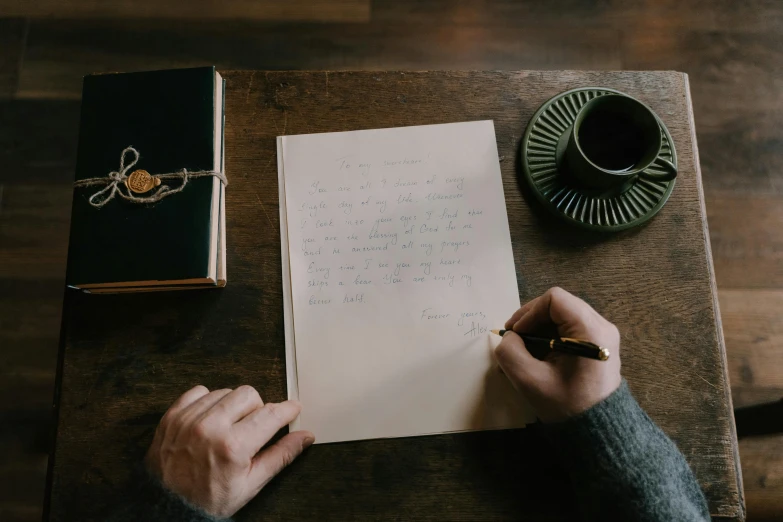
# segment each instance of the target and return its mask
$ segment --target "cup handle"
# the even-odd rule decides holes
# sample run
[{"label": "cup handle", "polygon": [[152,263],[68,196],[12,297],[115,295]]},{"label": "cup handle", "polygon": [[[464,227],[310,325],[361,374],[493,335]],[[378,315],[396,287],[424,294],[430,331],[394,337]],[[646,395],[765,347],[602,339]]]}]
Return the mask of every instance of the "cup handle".
[{"label": "cup handle", "polygon": [[665,159],[658,157],[653,161],[653,165],[664,168],[665,172],[661,173],[657,172],[651,172],[647,170],[641,172],[640,175],[645,178],[655,181],[669,181],[675,179],[678,173],[677,167],[671,162]]}]

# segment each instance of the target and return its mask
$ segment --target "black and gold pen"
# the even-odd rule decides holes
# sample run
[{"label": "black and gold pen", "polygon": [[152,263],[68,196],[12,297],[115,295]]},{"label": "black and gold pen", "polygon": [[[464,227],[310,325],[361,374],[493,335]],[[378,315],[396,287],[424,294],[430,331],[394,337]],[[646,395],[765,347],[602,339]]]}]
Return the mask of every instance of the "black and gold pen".
[{"label": "black and gold pen", "polygon": [[[537,358],[543,358],[548,352],[553,351],[603,361],[609,360],[610,353],[607,349],[585,340],[570,338],[548,338],[533,336],[525,334],[519,334],[529,351]],[[492,330],[492,334],[503,336],[507,330]]]}]

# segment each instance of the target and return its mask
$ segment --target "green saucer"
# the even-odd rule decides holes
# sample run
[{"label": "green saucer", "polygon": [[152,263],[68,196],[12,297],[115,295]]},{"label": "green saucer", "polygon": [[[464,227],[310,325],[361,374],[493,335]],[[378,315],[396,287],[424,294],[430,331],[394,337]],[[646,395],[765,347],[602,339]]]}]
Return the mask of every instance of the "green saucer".
[{"label": "green saucer", "polygon": [[[569,130],[582,106],[588,101],[599,96],[614,95],[629,96],[611,88],[587,87],[566,91],[550,99],[536,112],[528,126],[521,144],[521,154],[524,176],[536,197],[547,209],[565,221],[585,229],[610,232],[623,230],[640,225],[654,216],[666,202],[674,187],[676,180],[666,181],[656,181],[635,177],[623,185],[609,189],[593,189],[584,187],[571,178],[564,166],[563,158]],[[658,156],[677,165],[677,158],[672,139],[666,127],[658,118],[664,143]]]}]

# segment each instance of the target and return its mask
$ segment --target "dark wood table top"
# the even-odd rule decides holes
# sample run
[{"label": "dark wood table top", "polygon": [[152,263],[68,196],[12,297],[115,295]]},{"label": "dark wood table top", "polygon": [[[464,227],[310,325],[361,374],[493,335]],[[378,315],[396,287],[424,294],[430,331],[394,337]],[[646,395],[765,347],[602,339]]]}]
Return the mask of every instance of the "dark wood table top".
[{"label": "dark wood table top", "polygon": [[[675,72],[229,72],[223,74],[227,81],[226,107],[228,287],[217,290],[103,296],[66,293],[56,400],[58,428],[47,499],[50,520],[99,520],[122,495],[133,467],[145,453],[159,418],[173,400],[196,383],[214,388],[253,384],[268,402],[286,399],[277,173],[275,136],[490,119],[495,123],[521,300],[525,301],[556,284],[580,295],[619,327],[622,335],[623,372],[641,405],[680,447],[706,494],[713,516],[744,520],[744,502],[722,331],[712,264],[687,75]],[[525,520],[568,520],[574,517],[574,496],[553,452],[532,429],[316,445],[279,476],[237,516],[239,520],[502,519]],[[670,200],[657,217],[641,228],[615,235],[594,236],[552,220],[521,188],[517,150],[529,119],[540,104],[559,92],[581,86],[603,86],[623,91],[648,103],[668,126],[676,146],[681,174]]]}]

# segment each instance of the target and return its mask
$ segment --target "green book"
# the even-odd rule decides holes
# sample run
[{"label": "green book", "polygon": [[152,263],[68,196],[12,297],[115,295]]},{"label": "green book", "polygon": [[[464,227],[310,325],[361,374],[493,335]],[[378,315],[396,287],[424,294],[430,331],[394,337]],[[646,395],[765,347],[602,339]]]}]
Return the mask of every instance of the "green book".
[{"label": "green book", "polygon": [[[96,293],[224,286],[225,282],[225,233],[224,184],[209,172],[223,172],[224,82],[213,66],[203,68],[86,76],[84,80],[79,141],[75,181],[105,178],[93,186],[75,186],[74,190],[68,264],[66,282],[68,286]],[[182,190],[154,202],[131,202],[122,195],[140,198],[151,197],[164,186],[173,191],[183,184],[182,170],[205,173],[200,177],[190,178]],[[144,192],[133,191],[134,171],[145,170],[159,184]],[[126,179],[116,184],[116,195],[106,202],[112,193],[110,173],[121,173],[122,151]],[[174,174],[168,177],[156,178],[159,174]],[[131,146],[137,153],[125,150]],[[135,158],[137,163],[127,168]]]}]

